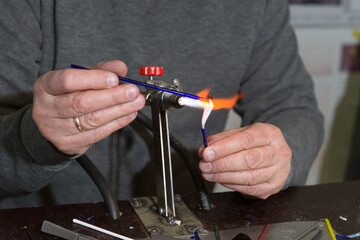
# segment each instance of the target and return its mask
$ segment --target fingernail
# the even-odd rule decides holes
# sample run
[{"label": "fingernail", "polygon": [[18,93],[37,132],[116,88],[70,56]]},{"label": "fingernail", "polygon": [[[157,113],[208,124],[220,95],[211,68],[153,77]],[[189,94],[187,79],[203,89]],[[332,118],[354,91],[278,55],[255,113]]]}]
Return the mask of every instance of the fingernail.
[{"label": "fingernail", "polygon": [[199,167],[202,172],[210,172],[212,169],[212,164],[208,162],[200,162]]},{"label": "fingernail", "polygon": [[213,179],[214,174],[204,173],[201,175],[206,179]]},{"label": "fingernail", "polygon": [[112,74],[108,76],[106,80],[109,87],[112,87],[117,85],[118,83],[118,79]]},{"label": "fingernail", "polygon": [[137,92],[134,87],[131,87],[127,89],[126,92],[126,96],[127,96],[129,100],[134,100],[137,96]]},{"label": "fingernail", "polygon": [[205,151],[205,154],[207,158],[207,160],[211,161],[214,160],[215,156],[215,152],[212,150],[207,148],[203,151]]}]

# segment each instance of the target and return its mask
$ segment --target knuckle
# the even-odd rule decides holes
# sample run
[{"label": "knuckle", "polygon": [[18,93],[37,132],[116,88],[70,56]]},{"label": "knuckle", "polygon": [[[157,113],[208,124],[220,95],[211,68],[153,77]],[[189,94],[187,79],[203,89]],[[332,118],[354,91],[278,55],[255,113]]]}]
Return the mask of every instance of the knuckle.
[{"label": "knuckle", "polygon": [[275,149],[271,146],[269,147],[263,148],[261,151],[261,158],[260,160],[261,162],[266,164],[267,163],[273,163],[276,159],[276,157],[275,157],[277,153],[276,149]]},{"label": "knuckle", "polygon": [[73,102],[73,97],[69,95],[67,96],[63,96],[59,97],[57,96],[54,98],[52,106],[55,113],[59,115],[60,116],[61,116],[67,111],[63,111],[66,109],[67,110],[73,108],[72,106]]},{"label": "knuckle", "polygon": [[267,182],[271,181],[272,177],[273,178],[276,173],[273,169],[269,169],[267,170],[262,172],[260,176],[258,177],[261,177],[261,181],[263,182]]},{"label": "knuckle", "polygon": [[245,162],[246,167],[250,169],[254,169],[257,168],[260,162],[260,155],[259,151],[255,150],[250,150],[245,156],[244,162]]},{"label": "knuckle", "polygon": [[95,112],[91,112],[91,113],[84,115],[83,119],[84,123],[84,126],[87,128],[94,128],[99,126],[100,120],[100,119],[97,113]]},{"label": "knuckle", "polygon": [[215,162],[214,167],[216,169],[221,172],[226,172],[230,170],[230,167],[228,161],[223,160],[219,160]]},{"label": "knuckle", "polygon": [[257,181],[257,174],[253,171],[249,171],[248,174],[247,178],[246,185],[251,186],[255,185]]},{"label": "knuckle", "polygon": [[111,91],[111,100],[113,104],[117,104],[123,102],[124,91],[117,91],[117,89],[113,89],[115,90]]},{"label": "knuckle", "polygon": [[256,123],[254,124],[255,128],[253,129],[257,129],[256,133],[258,137],[258,138],[269,139],[269,136],[272,130],[272,126],[271,124],[261,123]]},{"label": "knuckle", "polygon": [[288,147],[287,146],[283,152],[284,157],[287,159],[293,158],[292,157],[292,150]]},{"label": "knuckle", "polygon": [[126,75],[126,74],[128,71],[127,65],[122,61],[118,60],[116,60],[112,62],[115,63],[117,67],[117,69],[121,71],[123,73],[120,75]]},{"label": "knuckle", "polygon": [[248,132],[244,132],[240,135],[242,135],[241,139],[241,143],[244,147],[245,149],[249,149],[251,145],[254,141],[254,137],[249,133]]},{"label": "knuckle", "polygon": [[271,124],[267,124],[267,130],[270,134],[271,136],[275,136],[282,135],[282,133],[279,127],[276,126]]},{"label": "knuckle", "polygon": [[50,72],[47,73],[37,79],[33,85],[33,90],[34,98],[39,97],[41,98],[42,97],[46,94],[46,85],[49,84],[49,81],[46,80],[47,78],[50,74]]},{"label": "knuckle", "polygon": [[66,91],[70,91],[72,89],[73,81],[74,81],[73,74],[71,69],[64,69],[61,74],[60,81],[62,88]]},{"label": "knuckle", "polygon": [[76,113],[81,114],[83,114],[87,112],[90,107],[90,104],[86,97],[85,98],[84,94],[80,94],[76,96],[72,99],[72,106]]},{"label": "knuckle", "polygon": [[253,126],[259,129],[264,129],[265,128],[267,124],[265,123],[261,123],[257,122],[252,125]]}]

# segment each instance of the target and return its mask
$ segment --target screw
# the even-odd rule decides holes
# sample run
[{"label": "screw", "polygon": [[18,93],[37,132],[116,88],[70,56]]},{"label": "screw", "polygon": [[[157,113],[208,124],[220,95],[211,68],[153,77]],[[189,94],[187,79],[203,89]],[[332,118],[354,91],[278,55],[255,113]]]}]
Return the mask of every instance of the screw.
[{"label": "screw", "polygon": [[168,216],[167,218],[166,216],[167,223],[170,225],[175,225],[175,221],[174,217],[170,216]]},{"label": "screw", "polygon": [[166,211],[162,208],[159,208],[158,211],[160,215],[163,215],[165,212]]},{"label": "screw", "polygon": [[139,200],[135,199],[130,199],[129,201],[132,205],[133,207],[138,208],[142,206],[142,204]]},{"label": "screw", "polygon": [[204,231],[203,227],[199,226],[198,228],[198,232],[201,233]]},{"label": "screw", "polygon": [[150,227],[146,230],[151,234],[160,234],[161,233],[161,229],[155,226],[151,227]]},{"label": "screw", "polygon": [[179,79],[176,78],[172,80],[174,85],[175,85],[180,92],[182,89],[181,84]]},{"label": "screw", "polygon": [[202,226],[190,226],[188,229],[189,232],[194,233],[196,230],[198,233],[202,233],[204,230]]},{"label": "screw", "polygon": [[181,200],[182,199],[180,194],[175,194],[174,199],[175,202],[180,202]]}]

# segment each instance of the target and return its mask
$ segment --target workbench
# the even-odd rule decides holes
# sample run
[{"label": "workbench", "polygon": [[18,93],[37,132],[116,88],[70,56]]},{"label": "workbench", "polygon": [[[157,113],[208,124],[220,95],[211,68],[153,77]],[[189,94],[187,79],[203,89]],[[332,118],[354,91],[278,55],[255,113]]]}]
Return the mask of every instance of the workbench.
[{"label": "workbench", "polygon": [[[297,221],[317,221],[323,218],[328,218],[335,231],[342,235],[346,235],[360,232],[360,181],[353,181],[349,182],[325,184],[311,186],[291,187],[265,200],[247,198],[236,192],[215,193],[208,195],[214,208],[209,211],[199,209],[199,203],[196,197],[191,195],[182,195],[182,199],[207,230],[211,232],[217,227],[221,230],[248,227],[252,226]],[[0,239],[29,239],[29,232],[33,239],[58,239],[40,231],[41,225],[45,219],[68,229],[100,239],[116,239],[72,223],[72,219],[76,218],[117,233],[133,238],[145,238],[149,236],[127,200],[118,201],[119,208],[122,213],[121,219],[111,220],[107,215],[104,203],[92,203],[38,207],[34,208],[10,209],[0,210]]]}]

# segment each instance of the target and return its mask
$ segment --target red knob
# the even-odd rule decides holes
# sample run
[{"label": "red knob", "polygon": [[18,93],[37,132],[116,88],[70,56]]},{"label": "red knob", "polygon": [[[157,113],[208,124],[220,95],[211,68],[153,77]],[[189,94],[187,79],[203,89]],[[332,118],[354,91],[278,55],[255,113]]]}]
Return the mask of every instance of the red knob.
[{"label": "red knob", "polygon": [[162,67],[154,66],[145,66],[140,68],[140,75],[146,75],[155,76],[159,76],[163,75],[163,69]]}]

